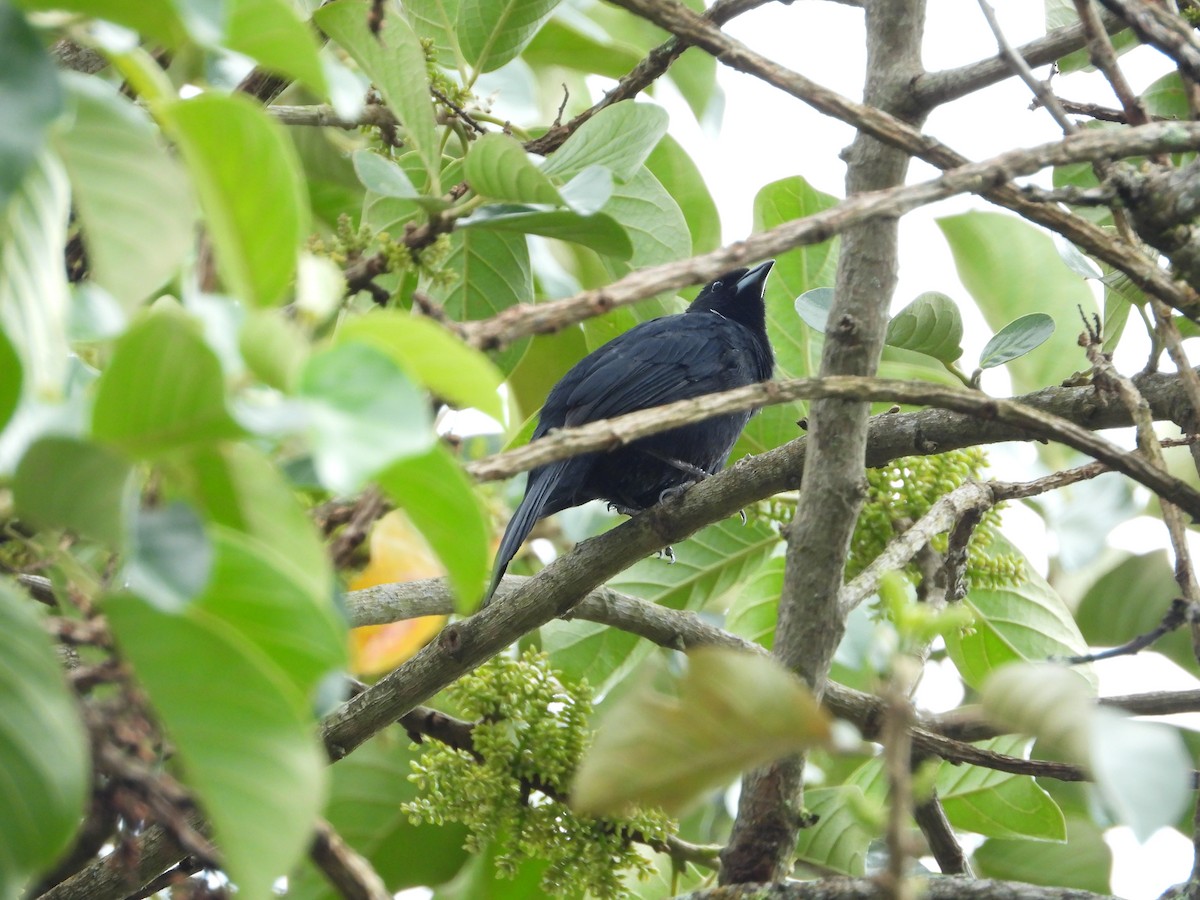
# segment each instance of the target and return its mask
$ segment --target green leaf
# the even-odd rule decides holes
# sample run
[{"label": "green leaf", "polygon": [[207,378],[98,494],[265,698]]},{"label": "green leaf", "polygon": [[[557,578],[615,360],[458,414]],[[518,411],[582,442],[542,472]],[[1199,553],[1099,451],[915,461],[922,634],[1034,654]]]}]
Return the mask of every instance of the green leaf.
[{"label": "green leaf", "polygon": [[[1053,657],[1061,658],[1087,653],[1087,646],[1065,602],[1026,561],[1023,579],[1018,586],[988,590],[971,590],[963,602],[975,614],[975,622],[965,631],[946,635],[947,650],[963,678],[970,686],[978,688],[991,672],[1010,662],[1043,660]],[[1080,677],[1094,681],[1095,676],[1089,666],[1075,670]],[[1018,552],[1005,543],[1003,552]]]},{"label": "green leaf", "polygon": [[0,327],[0,433],[8,423],[20,402],[24,378],[20,359],[7,334]]},{"label": "green leaf", "polygon": [[[180,46],[189,40],[188,29],[180,15],[178,3],[144,3],[127,0],[19,0],[18,5],[28,10],[64,10],[78,13],[91,18],[107,20],[162,42],[172,48]],[[199,37],[191,39],[200,42]]]},{"label": "green leaf", "polygon": [[0,218],[0,325],[19,355],[24,375],[24,393],[46,399],[58,399],[63,391],[69,353],[66,332],[68,291],[62,256],[66,240],[70,198],[66,173],[58,159],[48,147],[27,171],[25,177]]},{"label": "green leaf", "polygon": [[[833,286],[840,243],[834,238],[822,244],[800,247],[777,255],[765,292],[768,335],[775,352],[777,377],[804,377],[816,374],[820,363],[822,326],[816,329],[796,321],[796,298],[816,288]],[[754,231],[761,232],[834,206],[839,201],[836,197],[817,190],[803,178],[791,177],[767,184],[757,194],[754,201]],[[773,448],[800,435],[796,424],[806,413],[808,405],[802,401],[770,407],[752,419],[739,441],[734,453],[759,453]]]},{"label": "green leaf", "polygon": [[484,197],[521,203],[560,205],[563,199],[552,182],[530,158],[520,143],[510,136],[500,133],[489,133],[473,142],[465,159],[465,176],[472,189]]},{"label": "green leaf", "polygon": [[560,0],[460,0],[457,19],[457,34],[466,60],[480,73],[493,71],[515,58],[533,37]]},{"label": "green leaf", "polygon": [[1188,120],[1191,116],[1187,94],[1178,71],[1171,71],[1152,82],[1142,93],[1141,98],[1147,113],[1151,116],[1183,120]]},{"label": "green leaf", "polygon": [[1048,315],[1041,313],[1033,313],[1021,317],[1007,324],[988,341],[981,354],[979,365],[981,369],[991,368],[1008,363],[1028,353],[1049,339],[1055,328],[1054,320]]},{"label": "green leaf", "polygon": [[57,70],[41,41],[22,13],[11,5],[0,3],[0,121],[5,125],[0,131],[0,217],[20,186],[44,145],[48,126],[61,112],[64,103]]},{"label": "green leaf", "polygon": [[[529,302],[533,296],[533,282],[527,240],[523,235],[477,229],[456,230],[450,235],[451,250],[442,269],[457,276],[451,283],[430,283],[424,287],[430,296],[441,303],[448,317],[454,321],[474,320],[488,318],[518,303]],[[496,364],[502,371],[511,370],[525,350],[526,343],[522,342],[494,356]]]},{"label": "green leaf", "polygon": [[[936,785],[938,795],[948,819],[956,828],[993,837],[1016,838],[1062,842],[1066,840],[1066,824],[1062,811],[1046,791],[1030,776],[1016,775],[971,765],[941,765],[938,770]],[[1026,757],[1027,738],[1011,735],[977,743],[981,748],[1004,754]]]},{"label": "green leaf", "polygon": [[706,527],[674,548],[676,559],[674,565],[655,558],[641,560],[609,581],[609,585],[615,589],[673,609],[724,608],[725,602],[736,597],[779,543],[779,534],[769,522],[757,519],[744,525],[735,517]]},{"label": "green leaf", "polygon": [[834,289],[830,287],[818,287],[805,292],[795,299],[795,311],[808,327],[819,333],[824,333],[827,324],[828,316],[834,300]]},{"label": "green leaf", "polygon": [[387,197],[416,200],[421,196],[400,166],[375,151],[363,149],[354,152],[352,156],[355,171],[364,187],[376,194]]},{"label": "green leaf", "polygon": [[1064,887],[1091,891],[1104,895],[1111,893],[1110,875],[1112,864],[1112,853],[1104,839],[1102,830],[1088,818],[1069,816],[1066,822],[1068,838],[1065,844],[1034,841],[989,839],[974,853],[972,861],[979,876],[1056,887]]},{"label": "green leaf", "polygon": [[439,65],[449,69],[466,69],[458,44],[457,23],[459,0],[407,0],[401,7],[401,11],[419,38],[431,41]]},{"label": "green leaf", "polygon": [[725,628],[731,633],[771,649],[778,619],[778,605],[782,592],[786,558],[782,555],[773,555],[764,562],[758,570],[743,586],[734,597],[726,618]]},{"label": "green leaf", "polygon": [[88,756],[88,740],[80,717],[76,698],[64,682],[62,670],[47,632],[33,612],[34,602],[7,581],[0,580],[0,770],[5,775],[0,780],[0,897],[22,897],[25,880],[54,863],[80,825],[88,796],[91,772]]},{"label": "green leaf", "polygon": [[[1048,32],[1058,28],[1079,23],[1078,12],[1072,0],[1044,0],[1045,27]],[[1061,57],[1057,63],[1059,71],[1065,74],[1078,71],[1094,71],[1088,49],[1085,47]],[[1125,28],[1109,36],[1118,55],[1138,45],[1139,42],[1133,30]]]},{"label": "green leaf", "polygon": [[624,101],[607,107],[582,125],[542,166],[543,174],[569,179],[591,165],[600,165],[610,169],[618,182],[628,181],[638,173],[652,150],[666,132],[670,120],[665,110],[656,105]]},{"label": "green leaf", "polygon": [[313,822],[323,804],[327,774],[326,757],[317,740],[306,700],[260,649],[222,620],[191,605],[185,615],[170,615],[129,594],[109,597],[103,607],[120,646],[149,697],[181,760],[187,784],[194,790],[213,826],[226,871],[246,900],[266,900],[274,895],[271,887],[277,878],[287,873],[308,848]]},{"label": "green leaf", "polygon": [[993,329],[1000,329],[1014,319],[1030,313],[1049,313],[1057,326],[1050,340],[1038,351],[1013,362],[1008,368],[1015,393],[1029,392],[1059,382],[1087,364],[1076,338],[1080,330],[1079,308],[1090,314],[1097,306],[1088,284],[1065,265],[1049,235],[1010,215],[984,212],[972,212],[938,219],[938,223],[952,251],[959,276]]},{"label": "green leaf", "polygon": [[678,204],[688,225],[691,237],[692,253],[707,253],[721,245],[721,223],[719,211],[701,172],[684,148],[670,135],[665,134],[646,160],[646,167]]},{"label": "green leaf", "polygon": [[199,448],[189,456],[179,472],[189,496],[211,524],[233,529],[251,538],[253,552],[269,565],[303,588],[312,602],[323,603],[332,595],[333,578],[326,551],[312,523],[275,466],[247,443],[228,443],[222,445]]},{"label": "green leaf", "polygon": [[[169,130],[180,147],[194,183],[214,247],[217,268],[227,288],[240,299],[261,307],[277,303],[293,280],[300,243],[308,236],[309,210],[305,184],[295,150],[282,127],[253,102],[240,94],[226,96],[207,92],[193,98],[169,104],[162,113]],[[247,190],[246,172],[255,172],[253,190]]]},{"label": "green leaf", "polygon": [[418,154],[435,186],[442,163],[425,60],[419,41],[409,24],[400,16],[386,15],[378,35],[373,34],[367,25],[370,3],[366,0],[337,0],[318,9],[313,18],[318,27],[345,49],[378,88],[388,106],[403,125],[405,143]]},{"label": "green leaf", "polygon": [[616,80],[625,75],[641,61],[645,54],[639,49],[627,43],[614,40],[611,34],[599,29],[587,30],[557,15],[545,23],[529,43],[522,55],[523,61],[538,69],[556,65],[590,75],[596,74]]},{"label": "green leaf", "polygon": [[678,205],[647,169],[641,168],[629,178],[626,183],[615,186],[612,196],[602,210],[623,227],[633,246],[633,253],[627,264],[634,269],[684,258],[691,254],[690,234],[686,222]]},{"label": "green leaf", "polygon": [[1189,756],[1178,732],[1166,726],[1136,721],[1115,710],[1096,706],[1093,688],[1073,670],[1048,664],[1010,665],[990,675],[980,694],[986,716],[1003,727],[1036,736],[1050,749],[1089,771],[1110,811],[1143,842],[1160,827],[1172,825],[1188,802],[1191,768]]},{"label": "green leaf", "polygon": [[[1094,646],[1118,646],[1157,627],[1179,591],[1170,562],[1165,551],[1160,550],[1146,555],[1129,556],[1097,577],[1080,602],[1075,619],[1088,644]],[[1155,642],[1154,649],[1193,674],[1200,672],[1192,646],[1191,638],[1186,629],[1176,629]],[[1138,603],[1129,602],[1130,597],[1138,597]]]},{"label": "green leaf", "polygon": [[1190,804],[1192,760],[1178,731],[1163,724],[1134,720],[1113,709],[1097,708],[1091,724],[1091,769],[1101,796],[1117,821],[1129,826],[1139,841],[1146,842],[1159,828],[1174,825]]},{"label": "green leaf", "polygon": [[122,547],[126,534],[126,524],[135,507],[136,500],[130,464],[118,454],[96,444],[69,437],[44,437],[30,446],[19,463],[13,485],[14,504],[19,517],[40,527],[63,528],[102,542],[111,548]]},{"label": "green leaf", "polygon": [[548,654],[554,670],[570,681],[586,680],[595,690],[598,696],[604,696],[652,652],[653,646],[635,635],[610,626],[576,619],[572,620],[553,619],[538,630],[535,643],[540,650]]},{"label": "green leaf", "polygon": [[962,319],[957,306],[947,295],[936,292],[928,292],[920,295],[889,320],[885,341],[890,345],[929,355],[946,364],[956,361],[962,354],[961,342],[963,331]]},{"label": "green leaf", "polygon": [[818,816],[816,823],[799,831],[796,852],[797,859],[845,875],[860,876],[864,874],[867,851],[874,835],[863,819],[863,812],[869,802],[861,787],[855,784],[845,784],[833,787],[806,789],[804,793],[805,812]]},{"label": "green leaf", "polygon": [[498,204],[481,207],[469,217],[459,220],[458,227],[542,235],[587,246],[599,253],[623,260],[629,259],[633,253],[633,246],[625,229],[609,215],[599,214],[585,216],[568,209],[550,209],[510,204]]},{"label": "green leaf", "polygon": [[422,383],[440,398],[460,408],[476,408],[499,420],[504,417],[503,405],[498,392],[504,378],[485,355],[467,345],[443,327],[429,320],[393,310],[379,310],[344,322],[336,335],[336,342],[354,341],[370,345],[386,353],[414,379]]},{"label": "green leaf", "polygon": [[[420,754],[405,737],[382,731],[332,768],[329,798],[324,815],[337,834],[368,860],[390,891],[444,883],[453,877],[470,857],[462,847],[467,837],[467,827],[453,822],[440,826],[412,825],[400,805],[417,799],[417,788],[407,779]],[[289,879],[288,900],[337,900],[338,896],[312,865],[306,865]]]},{"label": "green leaf", "polygon": [[227,5],[227,16],[224,45],[230,49],[254,59],[264,68],[299,81],[323,97],[328,93],[325,75],[318,55],[319,47],[312,30],[287,0],[231,0]]},{"label": "green leaf", "polygon": [[410,517],[446,568],[456,596],[456,610],[464,614],[474,611],[482,597],[491,564],[490,533],[486,512],[472,483],[456,460],[440,445],[434,445],[427,453],[399,460],[377,476],[378,483]]},{"label": "green leaf", "polygon": [[265,653],[305,697],[310,696],[320,680],[334,669],[345,665],[346,649],[345,624],[333,606],[331,593],[315,596],[303,582],[296,580],[294,572],[283,568],[250,536],[226,527],[216,526],[210,530],[213,558],[207,584],[193,603],[196,607],[225,622]]},{"label": "green leaf", "polygon": [[248,368],[266,384],[284,392],[292,392],[311,349],[306,336],[296,321],[279,310],[253,310],[244,321],[238,335],[238,349]]},{"label": "green leaf", "polygon": [[212,568],[213,550],[201,520],[187,503],[175,502],[161,508],[140,509],[134,519],[132,533],[132,547],[122,573],[124,585],[163,612],[174,613],[183,610],[204,588],[208,582]]},{"label": "green leaf", "polygon": [[596,815],[616,814],[632,805],[659,806],[669,812],[683,809],[703,790],[720,786],[744,770],[828,740],[830,720],[802,681],[769,657],[713,647],[701,647],[688,653],[688,669],[672,695],[666,695],[645,683],[617,701],[605,717],[592,747],[584,754],[570,791],[572,807],[581,813]]},{"label": "green leaf", "polygon": [[323,484],[335,491],[349,493],[359,489],[366,480],[401,458],[426,452],[433,442],[432,420],[427,401],[388,355],[364,343],[343,343],[313,356],[306,364],[300,378],[299,395],[307,401],[315,466]]},{"label": "green leaf", "polygon": [[129,329],[117,343],[111,360],[100,378],[92,418],[92,435],[137,457],[154,457],[190,445],[238,436],[242,432],[226,411],[223,373],[215,353],[207,346],[185,314],[174,309],[154,312]]},{"label": "green leaf", "polygon": [[130,311],[173,276],[193,248],[195,205],[183,167],[167,152],[147,114],[103,80],[67,72],[64,76],[74,110],[70,128],[57,135],[56,143],[72,181],[74,200],[83,229],[91,277]]}]

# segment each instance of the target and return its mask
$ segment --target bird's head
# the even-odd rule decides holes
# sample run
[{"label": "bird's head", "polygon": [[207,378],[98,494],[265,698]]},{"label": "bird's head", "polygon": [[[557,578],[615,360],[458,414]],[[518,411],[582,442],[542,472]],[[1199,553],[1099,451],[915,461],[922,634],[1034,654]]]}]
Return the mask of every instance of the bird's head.
[{"label": "bird's head", "polygon": [[727,318],[757,329],[764,328],[765,314],[763,299],[766,279],[775,261],[769,260],[752,269],[738,268],[723,274],[703,288],[689,307],[688,312],[715,312]]}]

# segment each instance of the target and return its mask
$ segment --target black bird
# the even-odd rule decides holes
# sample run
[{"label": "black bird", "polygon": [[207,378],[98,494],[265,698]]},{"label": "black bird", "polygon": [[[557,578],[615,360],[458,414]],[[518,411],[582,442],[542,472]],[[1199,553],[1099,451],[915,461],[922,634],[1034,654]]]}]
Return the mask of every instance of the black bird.
[{"label": "black bird", "polygon": [[[583,358],[551,389],[532,437],[534,441],[555,429],[579,425],[685,399],[764,381],[771,376],[774,359],[766,331],[764,299],[765,281],[774,261],[770,260],[753,269],[737,268],[705,286],[685,312],[641,323]],[[645,437],[610,452],[587,453],[534,468],[529,473],[525,497],[508,524],[499,549],[487,598],[491,597],[512,558],[539,519],[594,499],[606,500],[612,508],[629,515],[645,510],[673,491],[696,482],[720,470],[753,412],[744,410]]]}]

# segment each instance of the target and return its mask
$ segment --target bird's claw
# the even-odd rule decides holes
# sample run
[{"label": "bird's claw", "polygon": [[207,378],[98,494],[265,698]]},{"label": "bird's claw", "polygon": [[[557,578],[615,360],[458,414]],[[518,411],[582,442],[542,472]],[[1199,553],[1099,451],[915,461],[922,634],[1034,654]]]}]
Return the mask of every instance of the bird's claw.
[{"label": "bird's claw", "polygon": [[666,559],[668,565],[672,565],[676,563],[676,557],[674,553],[672,545],[667,545],[658,552],[659,557]]},{"label": "bird's claw", "polygon": [[748,520],[747,515],[745,509],[740,509],[739,514],[742,526],[746,525]]}]

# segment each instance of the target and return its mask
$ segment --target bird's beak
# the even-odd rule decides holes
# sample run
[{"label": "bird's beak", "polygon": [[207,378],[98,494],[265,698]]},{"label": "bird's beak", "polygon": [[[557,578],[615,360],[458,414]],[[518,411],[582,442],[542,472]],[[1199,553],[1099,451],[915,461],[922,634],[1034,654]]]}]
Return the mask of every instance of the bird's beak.
[{"label": "bird's beak", "polygon": [[736,284],[736,295],[751,294],[757,299],[761,298],[765,290],[765,281],[775,262],[772,258],[752,269],[739,279]]}]

